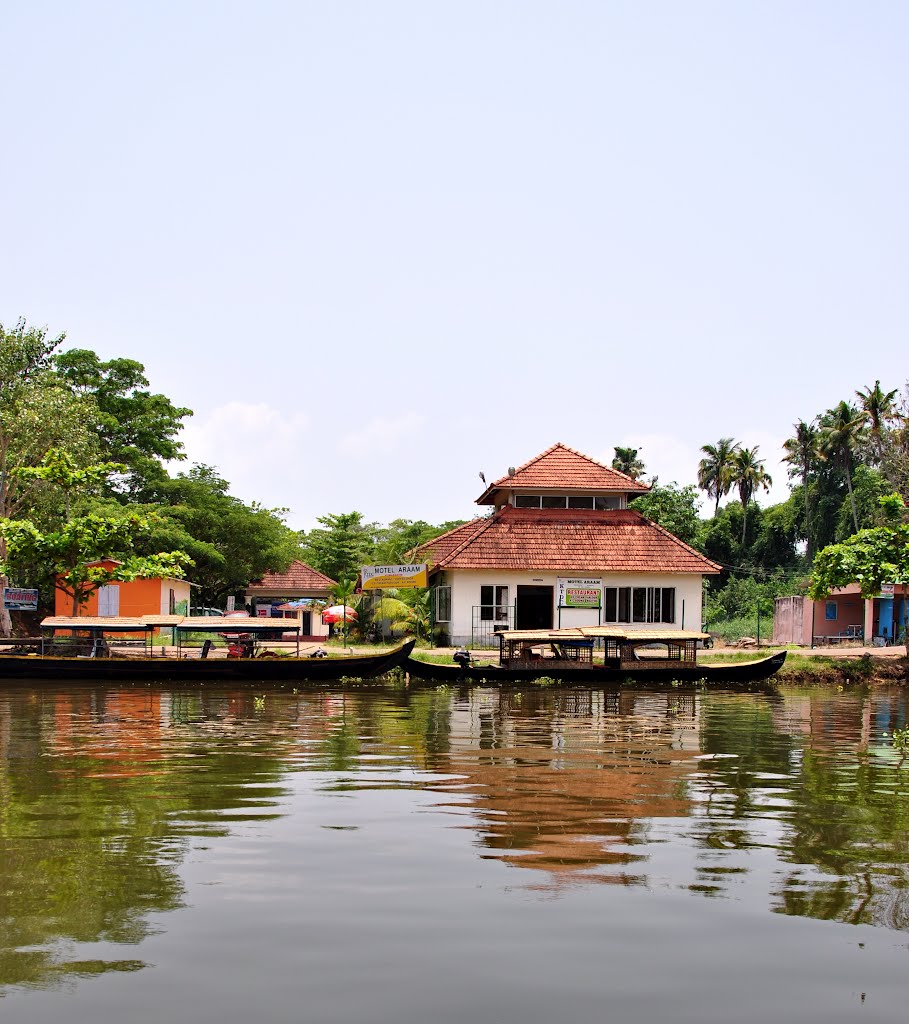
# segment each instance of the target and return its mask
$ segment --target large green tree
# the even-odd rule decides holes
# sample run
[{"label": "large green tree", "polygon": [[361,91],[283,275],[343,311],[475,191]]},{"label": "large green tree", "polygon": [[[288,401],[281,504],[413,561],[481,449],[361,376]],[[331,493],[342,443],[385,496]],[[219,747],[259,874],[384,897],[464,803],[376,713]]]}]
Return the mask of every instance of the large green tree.
[{"label": "large green tree", "polygon": [[868,387],[855,393],[859,400],[861,414],[867,427],[870,444],[870,456],[875,465],[879,465],[882,457],[882,435],[887,426],[896,417],[896,389],[886,392],[881,389],[879,380],[876,380],[873,388]]},{"label": "large green tree", "polygon": [[155,503],[145,507],[157,509],[159,524],[153,539],[162,544],[168,537],[174,542],[187,535],[191,540],[182,544],[197,563],[187,575],[190,580],[200,586],[199,603],[223,607],[226,597],[233,595],[267,572],[285,570],[295,558],[301,557],[298,534],[285,524],[286,509],[268,509],[256,503],[247,504],[229,493],[229,484],[211,466],[195,465],[188,472],[158,481],[148,494]]},{"label": "large green tree", "polygon": [[733,456],[739,445],[730,437],[724,437],[715,445],[704,445],[701,449],[703,456],[698,465],[698,487],[706,492],[708,496],[715,500],[714,517],[718,513],[720,500],[730,491],[733,481]]},{"label": "large green tree", "polygon": [[373,564],[378,526],[373,523],[366,523],[362,513],[354,511],[349,513],[329,514],[316,518],[320,526],[310,531],[302,537],[303,560],[314,568],[335,580],[339,581],[355,578],[363,565]]},{"label": "large green tree", "polygon": [[794,434],[784,442],[784,462],[788,463],[788,471],[790,478],[798,478],[801,482],[805,516],[805,534],[808,561],[812,561],[813,555],[811,512],[811,499],[809,485],[811,476],[822,457],[820,450],[820,439],[815,418],[810,423],[800,419],[794,425]]},{"label": "large green tree", "polygon": [[744,543],[747,520],[748,507],[755,493],[759,489],[768,490],[773,481],[764,468],[764,461],[757,458],[758,446],[753,448],[738,447],[733,454],[731,479],[738,492],[743,512],[742,543]]},{"label": "large green tree", "polygon": [[612,461],[612,468],[636,480],[642,476],[646,469],[644,462],[638,457],[640,449],[628,447],[614,447],[615,456]]},{"label": "large green tree", "polygon": [[[22,319],[9,330],[0,323],[0,519],[15,518],[27,513],[33,520],[42,518],[42,504],[45,500],[52,512],[54,502],[42,481],[17,474],[18,470],[39,465],[50,449],[62,446],[80,461],[88,462],[97,451],[96,439],[90,429],[92,410],[90,404],[74,396],[49,369],[54,351],[63,342],[63,335],[49,339],[46,329],[31,327]],[[0,606],[0,635],[10,636],[11,624],[9,613]],[[5,541],[0,536],[0,561],[6,559]],[[0,575],[0,588],[7,585],[7,579]]]},{"label": "large green tree", "polygon": [[185,418],[192,415],[191,409],[175,406],[167,396],[150,391],[143,364],[127,357],[103,361],[90,349],[72,349],[53,356],[53,366],[62,381],[76,394],[91,399],[96,410],[95,429],[105,456],[127,465],[126,490],[132,496],[141,496],[149,481],[159,480],[164,474],[162,462],[183,459],[185,455],[179,437]]},{"label": "large green tree", "polygon": [[899,495],[890,495],[880,499],[880,506],[886,522],[882,525],[858,531],[840,544],[827,546],[816,555],[808,593],[812,599],[823,599],[833,589],[858,582],[863,598],[871,598],[880,592],[882,583],[909,584],[909,525],[906,521],[906,508]]},{"label": "large green tree", "polygon": [[840,402],[822,418],[820,431],[823,451],[832,464],[843,472],[846,483],[855,531],[859,531],[859,524],[853,489],[852,477],[855,453],[860,441],[865,420],[864,414],[844,400]]},{"label": "large green tree", "polygon": [[698,547],[702,523],[699,517],[700,502],[698,498],[696,489],[692,484],[681,488],[677,483],[673,482],[667,485],[654,484],[649,492],[634,499],[629,507],[639,512],[647,518],[663,527],[684,542],[694,547]]}]

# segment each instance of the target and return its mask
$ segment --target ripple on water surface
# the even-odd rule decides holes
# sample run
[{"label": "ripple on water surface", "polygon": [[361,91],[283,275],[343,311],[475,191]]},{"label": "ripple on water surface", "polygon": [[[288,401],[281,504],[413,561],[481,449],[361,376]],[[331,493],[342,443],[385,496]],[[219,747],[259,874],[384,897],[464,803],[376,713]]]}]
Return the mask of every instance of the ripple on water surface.
[{"label": "ripple on water surface", "polygon": [[44,689],[0,692],[0,849],[3,855],[0,966],[5,1021],[47,1020],[56,1012],[96,1022],[177,1019],[232,1021],[307,1019],[323,1021],[575,1021],[688,1019],[762,1021],[769,1015],[807,1020],[895,1019],[909,950],[909,766],[899,764],[885,737],[907,719],[903,692],[784,691],[776,695],[528,689],[309,691],[298,694]]}]

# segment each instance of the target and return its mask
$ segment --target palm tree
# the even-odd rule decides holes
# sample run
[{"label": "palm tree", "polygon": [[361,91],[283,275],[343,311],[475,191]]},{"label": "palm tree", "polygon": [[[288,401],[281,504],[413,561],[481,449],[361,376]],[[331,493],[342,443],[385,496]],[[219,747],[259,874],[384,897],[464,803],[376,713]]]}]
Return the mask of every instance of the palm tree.
[{"label": "palm tree", "polygon": [[772,484],[772,478],[765,472],[763,460],[759,460],[757,456],[759,445],[751,449],[739,447],[735,450],[733,457],[732,482],[737,488],[743,511],[742,544],[744,544],[747,519],[747,511],[748,505],[757,489],[762,488],[767,491]]},{"label": "palm tree", "polygon": [[732,475],[733,455],[740,446],[731,438],[721,438],[717,445],[704,445],[701,449],[705,456],[700,462],[698,468],[698,486],[707,492],[708,496],[715,498],[715,517],[718,512],[719,501],[730,491],[732,484]]},{"label": "palm tree", "polygon": [[820,438],[815,418],[810,423],[800,420],[794,425],[795,435],[784,442],[785,455],[783,461],[789,463],[789,477],[800,476],[805,502],[805,529],[807,544],[807,557],[810,564],[812,560],[812,540],[810,499],[808,482],[810,473],[814,467],[823,457],[820,451]]},{"label": "palm tree", "polygon": [[636,480],[643,475],[645,468],[643,461],[638,458],[639,449],[627,447],[614,447],[615,457],[612,461],[612,468]]},{"label": "palm tree", "polygon": [[862,435],[862,427],[865,421],[865,414],[843,400],[835,407],[827,412],[822,421],[820,433],[823,452],[834,464],[844,472],[849,496],[855,532],[859,531],[857,512],[851,477],[854,451]]},{"label": "palm tree", "polygon": [[872,445],[872,456],[876,464],[880,464],[882,456],[882,440],[881,436],[882,428],[896,416],[895,397],[898,391],[883,392],[880,386],[880,381],[876,380],[874,389],[866,387],[863,391],[856,391],[855,395],[859,398],[861,407],[860,411],[865,425],[869,428]]}]

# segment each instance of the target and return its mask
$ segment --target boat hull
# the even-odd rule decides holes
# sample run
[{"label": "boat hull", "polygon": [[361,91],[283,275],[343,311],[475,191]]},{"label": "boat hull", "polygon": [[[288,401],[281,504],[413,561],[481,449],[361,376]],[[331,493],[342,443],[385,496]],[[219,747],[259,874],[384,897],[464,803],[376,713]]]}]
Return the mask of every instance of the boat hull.
[{"label": "boat hull", "polygon": [[404,672],[415,678],[439,682],[473,682],[489,684],[529,683],[546,677],[577,685],[621,684],[627,682],[660,683],[687,682],[691,683],[742,684],[765,681],[777,673],[785,662],[786,652],[781,652],[753,662],[711,665],[707,664],[681,664],[672,667],[650,666],[643,661],[632,665],[617,666],[593,664],[576,667],[549,667],[503,668],[495,665],[462,667],[455,665],[431,664],[407,657],[402,666]]},{"label": "boat hull", "polygon": [[344,678],[372,678],[402,666],[414,647],[412,639],[393,650],[374,655],[355,656],[344,658],[298,658],[294,657],[217,659],[150,657],[146,658],[106,659],[44,657],[33,655],[0,655],[0,684],[52,680],[56,683],[78,682],[157,683],[219,684],[224,683],[257,685],[261,683],[282,683],[294,685],[337,680]]}]

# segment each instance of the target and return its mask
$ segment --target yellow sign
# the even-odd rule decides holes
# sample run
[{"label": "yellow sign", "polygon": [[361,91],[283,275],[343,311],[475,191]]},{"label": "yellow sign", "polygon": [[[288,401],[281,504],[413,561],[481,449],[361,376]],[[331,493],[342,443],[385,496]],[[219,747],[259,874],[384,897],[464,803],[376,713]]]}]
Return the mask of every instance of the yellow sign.
[{"label": "yellow sign", "polygon": [[412,565],[398,565],[366,566],[361,569],[362,590],[399,589],[424,588],[428,587],[428,572],[427,563]]}]

